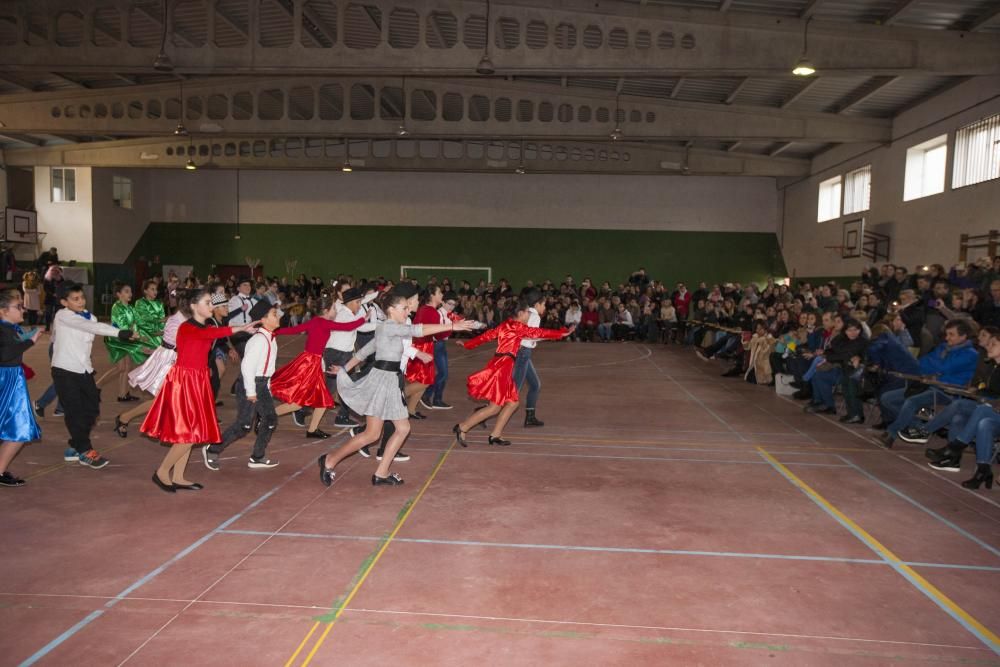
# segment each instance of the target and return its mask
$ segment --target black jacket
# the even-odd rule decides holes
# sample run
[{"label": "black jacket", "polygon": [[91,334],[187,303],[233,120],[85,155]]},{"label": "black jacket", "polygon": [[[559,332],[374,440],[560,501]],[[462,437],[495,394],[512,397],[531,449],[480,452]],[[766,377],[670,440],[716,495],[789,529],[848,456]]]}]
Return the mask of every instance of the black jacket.
[{"label": "black jacket", "polygon": [[841,333],[836,336],[831,342],[829,347],[823,356],[829,364],[842,364],[847,363],[855,356],[860,357],[864,359],[868,341],[864,337],[860,335],[854,340],[849,339],[845,334]]},{"label": "black jacket", "polygon": [[16,367],[21,365],[23,355],[34,343],[30,340],[20,340],[13,325],[4,323],[0,323],[0,366],[7,367]]}]

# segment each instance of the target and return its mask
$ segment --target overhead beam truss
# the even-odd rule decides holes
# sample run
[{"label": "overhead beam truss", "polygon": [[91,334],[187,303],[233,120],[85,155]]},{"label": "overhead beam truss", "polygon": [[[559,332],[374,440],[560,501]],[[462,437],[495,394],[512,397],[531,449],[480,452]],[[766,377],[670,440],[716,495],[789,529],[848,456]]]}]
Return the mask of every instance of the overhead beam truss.
[{"label": "overhead beam truss", "polygon": [[[184,123],[193,131],[237,134],[387,136],[396,133],[402,114],[409,132],[422,136],[449,137],[511,137],[591,140],[607,138],[614,127],[615,96],[608,93],[576,93],[557,85],[475,79],[407,79],[403,109],[401,83],[397,78],[286,78],[194,80],[185,83],[183,106],[175,84],[140,85],[127,88],[9,95],[0,100],[0,117],[6,130],[23,133],[142,136],[171,133],[184,108]],[[620,96],[621,128],[629,140],[750,139],[841,143],[883,141],[891,139],[891,121],[740,105],[724,105]]]},{"label": "overhead beam truss", "polygon": [[[261,0],[233,0],[221,6],[212,0],[185,0],[186,15],[199,14],[211,31],[205,40],[194,39],[172,14],[170,53],[179,71],[189,74],[356,74],[459,75],[472,73],[484,48],[484,6],[459,0],[367,0],[364,4],[337,0],[335,27],[317,16],[318,0],[293,0],[291,38],[286,28],[261,19]],[[505,35],[504,43],[488,45],[498,75],[644,74],[709,76],[723,72],[730,76],[784,75],[800,55],[803,21],[720,11],[620,5],[597,8],[584,0],[566,0],[534,6],[493,1],[488,36]],[[83,62],[91,72],[149,73],[158,46],[135,47],[128,39],[128,29],[114,30],[114,24],[127,27],[129,14],[147,6],[139,0],[104,0],[96,7],[81,9],[79,0],[9,0],[0,7],[0,20],[10,25],[0,46],[0,60],[7,70],[77,71]],[[904,74],[985,75],[1000,73],[1000,36],[814,21],[810,28],[809,56],[826,75],[899,75]],[[85,13],[84,24],[89,34],[73,45],[59,44],[59,18],[68,12]],[[379,10],[382,29],[352,35],[347,12]],[[448,21],[455,37],[444,49],[439,22]],[[40,24],[51,26],[48,35],[28,32]],[[104,36],[96,46],[93,31],[100,29]],[[92,17],[102,11],[98,29]],[[240,19],[229,14],[240,7]],[[330,45],[318,44],[317,33]],[[807,18],[815,2],[802,15]]]},{"label": "overhead beam truss", "polygon": [[[375,171],[429,171],[511,173],[521,163],[529,172],[596,174],[686,174],[749,176],[803,176],[808,174],[810,161],[681,147],[669,148],[627,143],[557,141],[457,140],[388,138],[380,139],[348,139],[352,167]],[[139,167],[182,169],[189,158],[202,168],[253,169],[304,169],[339,170],[345,161],[345,139],[338,137],[271,137],[263,138],[222,136],[197,138],[190,142],[171,137],[86,143],[4,151],[7,166],[48,166]]]}]

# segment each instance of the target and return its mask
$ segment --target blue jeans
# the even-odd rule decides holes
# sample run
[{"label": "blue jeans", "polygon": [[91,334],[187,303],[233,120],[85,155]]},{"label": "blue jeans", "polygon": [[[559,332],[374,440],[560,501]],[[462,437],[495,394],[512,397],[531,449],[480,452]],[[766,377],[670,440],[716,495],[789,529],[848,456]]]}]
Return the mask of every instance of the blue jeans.
[{"label": "blue jeans", "polygon": [[597,328],[598,336],[603,340],[608,341],[611,339],[613,328],[612,330],[613,325],[610,323],[599,323]]},{"label": "blue jeans", "polygon": [[838,367],[827,370],[817,370],[810,381],[813,389],[813,403],[822,404],[828,408],[835,408],[834,393],[834,387],[841,381],[842,375],[842,370]]},{"label": "blue jeans", "polygon": [[980,404],[975,409],[965,423],[960,433],[956,434],[952,439],[963,444],[975,442],[977,463],[988,464],[992,461],[995,440],[1000,433],[1000,414],[990,405]]},{"label": "blue jeans", "polygon": [[528,390],[525,402],[526,409],[534,410],[538,400],[541,384],[532,362],[532,355],[533,349],[529,348],[521,347],[517,353],[513,373],[513,378],[515,386],[519,393],[526,380],[528,385]]},{"label": "blue jeans", "polygon": [[[41,397],[35,402],[39,408],[44,410],[51,402],[57,398],[57,395],[54,383],[50,383],[50,384]],[[48,349],[48,355],[51,362],[53,352],[53,345],[51,342]],[[61,405],[57,402],[56,410],[61,410]]]},{"label": "blue jeans", "polygon": [[433,353],[435,368],[435,382],[424,392],[424,402],[433,405],[434,403],[443,401],[443,394],[448,378],[448,363],[447,340],[435,340]]},{"label": "blue jeans", "polygon": [[975,410],[979,403],[970,399],[962,398],[956,398],[947,406],[937,411],[934,417],[922,427],[931,434],[942,428],[949,428],[949,437],[957,433]]},{"label": "blue jeans", "polygon": [[[902,429],[910,426],[915,422],[917,412],[924,407],[930,407],[934,405],[947,406],[952,402],[952,397],[938,389],[932,388],[908,398],[905,397],[905,389],[896,390],[885,393],[881,399],[884,414],[891,414],[896,416],[888,426],[887,431],[894,439]],[[884,419],[889,420],[888,415]]]}]

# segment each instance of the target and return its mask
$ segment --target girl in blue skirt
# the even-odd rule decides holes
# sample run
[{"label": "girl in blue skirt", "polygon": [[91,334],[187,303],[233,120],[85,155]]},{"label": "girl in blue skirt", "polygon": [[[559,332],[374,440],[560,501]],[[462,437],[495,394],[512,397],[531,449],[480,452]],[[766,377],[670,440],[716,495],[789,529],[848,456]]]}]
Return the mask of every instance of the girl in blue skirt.
[{"label": "girl in blue skirt", "polygon": [[19,325],[23,322],[23,303],[18,290],[1,290],[0,295],[0,486],[15,487],[24,485],[25,481],[10,474],[7,469],[25,442],[40,439],[41,434],[33,412],[22,361],[23,353],[36,342],[42,332],[37,328],[27,337]]}]

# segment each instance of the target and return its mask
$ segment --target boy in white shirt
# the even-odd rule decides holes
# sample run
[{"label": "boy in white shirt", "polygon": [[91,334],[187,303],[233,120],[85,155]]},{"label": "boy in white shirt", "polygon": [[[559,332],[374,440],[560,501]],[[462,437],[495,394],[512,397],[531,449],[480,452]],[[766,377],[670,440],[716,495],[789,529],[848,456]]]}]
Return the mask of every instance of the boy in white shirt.
[{"label": "boy in white shirt", "polygon": [[257,417],[260,421],[252,454],[247,464],[250,469],[274,468],[279,463],[266,458],[266,449],[277,423],[274,401],[270,391],[270,380],[275,371],[277,348],[273,333],[280,325],[281,311],[265,299],[256,303],[249,312],[252,321],[260,320],[261,327],[247,340],[241,365],[241,376],[237,382],[238,410],[236,420],[223,433],[221,442],[204,447],[202,451],[205,465],[211,470],[219,470],[220,454],[231,444],[249,433]]},{"label": "boy in white shirt", "polygon": [[55,314],[53,328],[55,333],[52,360],[52,378],[70,436],[70,448],[64,452],[64,461],[74,461],[96,470],[110,463],[91,446],[90,434],[100,412],[100,394],[95,382],[91,356],[92,345],[95,336],[114,337],[129,341],[134,335],[131,330],[121,330],[109,324],[100,323],[86,308],[86,300],[81,284],[71,283],[60,287],[59,298],[63,308]]}]

